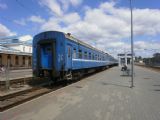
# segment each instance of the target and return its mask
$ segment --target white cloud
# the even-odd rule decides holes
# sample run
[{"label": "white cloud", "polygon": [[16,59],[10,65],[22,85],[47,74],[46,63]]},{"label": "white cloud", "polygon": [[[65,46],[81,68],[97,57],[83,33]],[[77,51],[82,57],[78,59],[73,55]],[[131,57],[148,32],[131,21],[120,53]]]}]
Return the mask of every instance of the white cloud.
[{"label": "white cloud", "polygon": [[71,24],[72,26],[75,22],[75,24],[80,21],[81,18],[80,17],[78,13],[71,13],[67,14],[61,17],[55,18],[56,17],[52,17],[41,26],[41,30],[44,30],[42,31],[47,30],[57,30],[61,31],[62,29],[65,30],[65,28],[63,29],[60,24],[61,23],[62,23],[68,26],[69,25]]},{"label": "white cloud", "polygon": [[22,19],[18,20],[14,20],[13,22],[19,25],[24,26],[26,25],[26,20],[25,19]]},{"label": "white cloud", "polygon": [[77,14],[79,13],[74,12],[76,13],[72,13],[68,14],[61,18],[61,20],[67,24],[72,24],[77,22],[81,19],[79,15]]},{"label": "white cloud", "polygon": [[69,7],[70,4],[68,0],[59,0],[59,1],[61,5],[61,7],[63,11],[67,11]]},{"label": "white cloud", "polygon": [[0,3],[0,9],[7,9],[8,7],[6,4],[2,3]]},{"label": "white cloud", "polygon": [[17,35],[15,34],[17,33],[13,32],[7,28],[7,27],[0,23],[0,36],[3,37]]},{"label": "white cloud", "polygon": [[33,39],[34,38],[30,35],[25,35],[20,37],[19,36],[19,40],[25,42]]},{"label": "white cloud", "polygon": [[73,6],[74,7],[80,6],[78,5],[82,4],[83,0],[40,0],[40,5],[47,7],[50,11],[51,14],[58,17],[62,17],[64,14],[69,8],[69,7]]},{"label": "white cloud", "polygon": [[41,29],[42,31],[49,30],[47,31],[51,30],[55,30],[56,31],[61,29],[61,26],[59,24],[59,19],[55,19],[54,17],[51,17],[46,23],[41,26]]},{"label": "white cloud", "polygon": [[45,18],[44,20],[43,18],[39,16],[33,16],[35,15],[31,16],[28,20],[29,21],[37,23],[44,23],[45,22]]},{"label": "white cloud", "polygon": [[159,52],[160,52],[160,41],[154,42],[151,41],[153,40],[147,41],[143,40],[145,41],[139,40],[141,41],[136,41],[135,44],[135,51],[137,54],[137,56],[140,56],[151,57],[154,53]]},{"label": "white cloud", "polygon": [[63,14],[63,12],[60,5],[57,1],[58,0],[41,0],[40,4],[47,7],[47,8],[52,11],[50,12],[54,15],[55,14],[57,16],[62,16]]},{"label": "white cloud", "polygon": [[70,1],[73,6],[77,6],[81,4],[82,4],[83,0],[70,0]]},{"label": "white cloud", "polygon": [[[42,30],[58,30],[71,33],[78,38],[83,40],[88,43],[94,46],[107,51],[111,49],[116,49],[116,51],[130,50],[130,43],[129,45],[130,37],[130,9],[125,7],[115,7],[116,3],[114,2],[104,2],[106,3],[101,3],[98,8],[93,8],[87,7],[84,8],[85,12],[83,17],[81,16],[77,13],[70,13],[68,12],[64,15],[58,18],[52,17],[43,25],[41,27]],[[133,23],[134,37],[144,35],[148,36],[152,36],[159,35],[160,33],[160,9],[139,9],[135,8],[134,10],[133,8]],[[137,42],[136,41],[135,46],[135,47],[144,48],[143,43]],[[146,46],[148,48],[148,44],[146,45],[146,41],[143,41]],[[59,3],[59,8],[63,8],[63,4],[62,7]],[[127,43],[126,39],[129,39]],[[64,11],[61,12],[64,13]],[[153,45],[156,46],[156,44]]]},{"label": "white cloud", "polygon": [[25,19],[26,18],[22,18],[18,20],[14,20],[13,22],[19,25],[23,26],[27,25],[27,22],[32,22],[41,24],[45,22],[45,18],[44,20],[41,16],[37,16],[33,15],[29,17]]},{"label": "white cloud", "polygon": [[134,12],[135,30],[135,34],[141,35],[145,34],[150,35],[156,35],[160,33],[160,9],[135,9]]},{"label": "white cloud", "polygon": [[140,40],[142,41],[136,41],[135,44],[135,49],[144,50],[148,50],[146,49],[150,50],[159,49],[160,51],[160,42],[154,42],[148,41],[144,41]]}]

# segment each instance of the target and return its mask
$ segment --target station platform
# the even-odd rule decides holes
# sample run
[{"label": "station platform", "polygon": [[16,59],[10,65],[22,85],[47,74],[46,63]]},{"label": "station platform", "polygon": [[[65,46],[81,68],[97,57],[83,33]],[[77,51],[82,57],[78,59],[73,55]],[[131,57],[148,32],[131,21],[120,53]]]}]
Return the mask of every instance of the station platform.
[{"label": "station platform", "polygon": [[22,69],[18,70],[10,70],[8,74],[4,73],[6,72],[0,73],[0,81],[6,81],[7,78],[5,77],[8,76],[8,79],[11,80],[23,78],[32,77],[32,69]]},{"label": "station platform", "polygon": [[130,88],[131,78],[127,76],[122,76],[122,72],[121,72],[119,67],[115,67],[95,74],[86,78],[85,78],[80,81],[58,90],[42,96],[20,105],[0,113],[0,118],[3,120],[159,120],[160,118],[160,76],[159,72],[154,71],[143,68],[136,66],[135,69],[134,88]]}]

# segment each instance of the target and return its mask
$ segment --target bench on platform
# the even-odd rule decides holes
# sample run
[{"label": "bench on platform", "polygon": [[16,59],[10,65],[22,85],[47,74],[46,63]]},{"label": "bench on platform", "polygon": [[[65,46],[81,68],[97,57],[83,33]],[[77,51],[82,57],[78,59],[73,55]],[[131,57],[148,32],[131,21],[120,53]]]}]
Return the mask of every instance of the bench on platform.
[{"label": "bench on platform", "polygon": [[125,76],[131,76],[131,70],[127,68],[127,69],[122,71],[122,75]]}]

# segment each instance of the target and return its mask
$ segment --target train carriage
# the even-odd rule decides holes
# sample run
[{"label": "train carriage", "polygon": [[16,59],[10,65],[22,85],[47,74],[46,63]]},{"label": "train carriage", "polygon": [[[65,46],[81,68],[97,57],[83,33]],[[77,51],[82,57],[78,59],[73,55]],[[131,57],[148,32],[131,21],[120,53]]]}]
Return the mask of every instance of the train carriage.
[{"label": "train carriage", "polygon": [[44,77],[48,76],[52,78],[53,80],[56,79],[72,79],[74,75],[80,75],[80,74],[99,69],[106,68],[109,66],[116,65],[117,61],[111,56],[110,55],[91,46],[71,36],[71,34],[66,34],[62,32],[54,31],[48,31],[39,34],[34,37],[33,42],[33,74],[38,77]]}]

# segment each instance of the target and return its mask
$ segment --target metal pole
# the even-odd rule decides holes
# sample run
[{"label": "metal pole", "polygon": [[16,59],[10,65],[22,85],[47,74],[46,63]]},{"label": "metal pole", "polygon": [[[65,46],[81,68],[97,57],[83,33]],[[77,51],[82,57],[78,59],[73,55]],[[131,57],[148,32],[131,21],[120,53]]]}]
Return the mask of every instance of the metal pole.
[{"label": "metal pole", "polygon": [[134,59],[133,58],[134,54],[134,50],[132,49],[134,49],[133,36],[133,21],[132,8],[132,0],[130,0],[130,4],[131,18],[131,53],[132,57],[131,55],[132,62],[131,67],[131,87],[130,85],[131,88],[134,87]]}]

